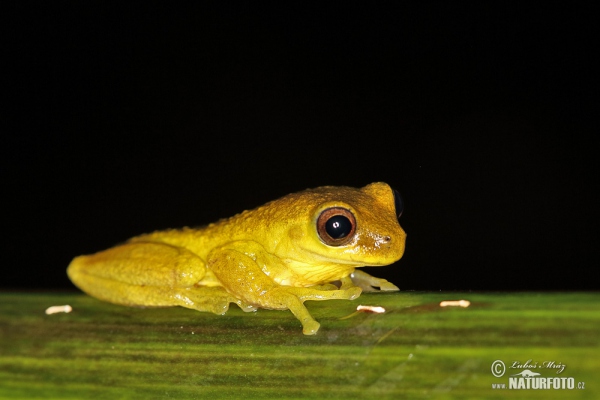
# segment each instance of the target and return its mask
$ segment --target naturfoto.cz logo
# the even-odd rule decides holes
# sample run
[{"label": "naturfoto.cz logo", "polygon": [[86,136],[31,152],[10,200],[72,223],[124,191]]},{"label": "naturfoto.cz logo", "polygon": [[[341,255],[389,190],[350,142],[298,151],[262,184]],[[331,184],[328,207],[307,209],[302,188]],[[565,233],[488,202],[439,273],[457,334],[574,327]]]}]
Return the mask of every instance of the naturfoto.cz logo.
[{"label": "naturfoto.cz logo", "polygon": [[[572,377],[542,376],[546,373],[551,371],[556,375],[560,374],[565,370],[566,365],[556,361],[532,362],[531,359],[524,363],[516,361],[509,363],[508,369],[513,369],[515,373],[507,375],[508,379],[508,383],[492,383],[492,389],[565,389],[569,390],[576,389],[585,389],[585,382],[577,381]],[[491,372],[494,377],[499,378],[503,377],[507,371],[507,365],[501,360],[495,360],[491,365]]]}]

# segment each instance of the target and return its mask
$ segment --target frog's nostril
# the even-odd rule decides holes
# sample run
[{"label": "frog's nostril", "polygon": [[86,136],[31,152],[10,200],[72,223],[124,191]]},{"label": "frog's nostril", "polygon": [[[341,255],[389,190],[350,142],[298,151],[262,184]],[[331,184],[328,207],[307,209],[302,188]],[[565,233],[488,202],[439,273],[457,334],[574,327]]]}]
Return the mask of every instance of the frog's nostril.
[{"label": "frog's nostril", "polygon": [[391,237],[389,236],[384,236],[383,239],[383,241],[387,243],[391,241]]}]

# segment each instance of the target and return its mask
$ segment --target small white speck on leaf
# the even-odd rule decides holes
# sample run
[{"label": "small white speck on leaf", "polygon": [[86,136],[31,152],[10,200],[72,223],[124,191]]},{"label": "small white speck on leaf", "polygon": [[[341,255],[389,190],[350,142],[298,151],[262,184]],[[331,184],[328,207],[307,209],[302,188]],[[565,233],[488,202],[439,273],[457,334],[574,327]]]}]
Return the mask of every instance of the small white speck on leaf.
[{"label": "small white speck on leaf", "polygon": [[470,306],[470,301],[466,300],[450,300],[448,301],[444,301],[440,302],[440,307],[449,307],[447,306],[461,307],[465,308]]},{"label": "small white speck on leaf", "polygon": [[384,307],[376,306],[370,306],[360,305],[358,306],[357,307],[357,311],[369,312],[376,313],[385,313],[385,311],[386,311]]},{"label": "small white speck on leaf", "polygon": [[69,313],[72,311],[72,307],[69,305],[56,305],[58,306],[53,306],[49,307],[45,310],[45,314],[49,315],[59,313]]}]

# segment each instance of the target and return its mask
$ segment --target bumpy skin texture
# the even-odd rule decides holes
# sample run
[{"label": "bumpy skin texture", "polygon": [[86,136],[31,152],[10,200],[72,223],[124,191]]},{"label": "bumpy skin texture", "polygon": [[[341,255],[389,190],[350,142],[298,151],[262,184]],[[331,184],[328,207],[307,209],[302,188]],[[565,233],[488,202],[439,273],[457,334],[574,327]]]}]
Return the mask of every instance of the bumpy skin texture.
[{"label": "bumpy skin texture", "polygon": [[[289,310],[302,322],[304,334],[315,334],[320,327],[302,303],[307,300],[354,299],[363,291],[378,287],[382,290],[399,290],[385,279],[376,278],[354,268],[365,266],[384,266],[395,262],[403,255],[406,235],[398,223],[393,191],[386,183],[375,183],[359,188],[325,186],[291,194],[257,208],[200,228],[160,231],[132,238],[126,243],[92,255],[76,257],[66,270],[73,283],[88,294],[105,301],[129,306],[179,306],[221,314],[226,312],[230,303],[235,303],[245,311],[254,311],[258,308]],[[351,212],[356,221],[355,230],[342,245],[328,245],[317,230],[317,221],[322,212],[333,207],[342,208]],[[342,282],[335,287],[331,282]]]}]

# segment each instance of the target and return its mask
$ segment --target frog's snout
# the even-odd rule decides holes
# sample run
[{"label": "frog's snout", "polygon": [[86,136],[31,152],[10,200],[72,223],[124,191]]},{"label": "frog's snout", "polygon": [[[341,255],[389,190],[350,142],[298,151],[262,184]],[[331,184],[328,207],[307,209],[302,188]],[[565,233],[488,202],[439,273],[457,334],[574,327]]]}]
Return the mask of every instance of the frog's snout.
[{"label": "frog's snout", "polygon": [[402,230],[400,235],[383,235],[382,240],[381,238],[382,246],[380,247],[385,247],[387,251],[394,254],[393,258],[394,257],[396,261],[400,259],[403,255],[405,250],[406,233]]},{"label": "frog's snout", "polygon": [[400,236],[395,236],[388,234],[377,235],[374,242],[375,247],[388,254],[394,258],[398,259],[402,256],[404,252],[405,234]]}]

